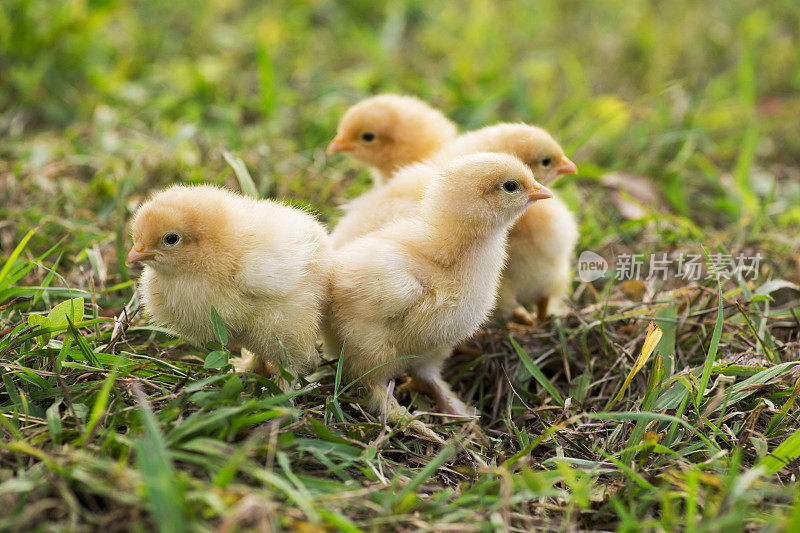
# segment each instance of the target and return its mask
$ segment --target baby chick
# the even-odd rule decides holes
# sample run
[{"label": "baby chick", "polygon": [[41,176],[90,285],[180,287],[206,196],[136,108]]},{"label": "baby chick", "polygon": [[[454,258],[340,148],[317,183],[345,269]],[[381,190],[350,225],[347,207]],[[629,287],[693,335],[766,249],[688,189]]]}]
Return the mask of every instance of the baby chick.
[{"label": "baby chick", "polygon": [[[512,228],[508,236],[509,257],[502,276],[495,315],[504,320],[512,318],[531,324],[535,322],[523,304],[535,304],[539,321],[545,321],[554,304],[556,313],[561,311],[570,283],[570,265],[578,237],[577,222],[568,207],[555,194],[552,200],[532,205]],[[442,163],[460,155],[478,151],[501,152],[512,154],[524,161],[542,183],[552,183],[559,175],[578,172],[575,164],[566,157],[560,145],[542,128],[521,124],[498,124],[459,136],[431,158],[433,163]]]},{"label": "baby chick", "polygon": [[[440,370],[453,345],[473,334],[493,308],[500,274],[504,263],[506,234],[512,223],[535,201],[549,198],[553,195],[535,180],[529,169],[514,157],[502,154],[471,154],[457,159],[438,172],[431,167],[417,166],[419,174],[427,170],[423,196],[413,214],[357,239],[335,251],[331,301],[325,332],[326,346],[332,356],[342,355],[343,370],[349,379],[360,379],[369,392],[369,408],[379,412],[385,404],[387,420],[399,423],[406,413],[394,397],[387,397],[387,381],[405,372],[433,394],[442,413],[460,416],[469,415],[465,406],[452,392],[440,376]],[[412,421],[409,429],[434,440],[439,438],[420,421]]]},{"label": "baby chick", "polygon": [[[539,320],[545,320],[553,303],[558,304],[566,295],[569,286],[571,261],[578,234],[577,224],[573,215],[561,200],[555,197],[551,201],[533,204],[515,224],[508,236],[509,258],[502,277],[496,315],[505,320],[513,318],[532,324],[534,319],[522,304],[536,305]],[[439,167],[458,156],[481,151],[510,153],[526,163],[542,182],[553,182],[560,174],[577,172],[577,168],[564,154],[558,143],[544,129],[524,124],[499,124],[464,134],[451,141],[425,162]],[[332,244],[337,248],[388,223],[413,211],[422,194],[426,180],[425,173],[413,165],[398,171],[386,186],[372,190],[345,205],[345,214],[331,234]]]},{"label": "baby chick", "polygon": [[318,357],[315,348],[321,316],[329,292],[332,257],[326,231],[312,216],[300,210],[270,201],[243,197],[225,189],[209,186],[173,186],[157,194],[139,208],[133,217],[131,226],[134,244],[127,256],[126,263],[144,262],[139,288],[146,312],[154,322],[165,325],[181,335],[202,343],[215,339],[211,319],[211,306],[216,309],[227,329],[230,341],[250,351],[262,367],[284,363],[295,373],[307,373],[315,367]]},{"label": "baby chick", "polygon": [[577,173],[577,167],[564,153],[562,148],[548,132],[541,128],[522,123],[501,123],[463,134],[443,145],[442,149],[434,154],[430,159],[433,164],[445,163],[457,156],[479,152],[501,152],[515,155],[527,165],[542,183],[552,183],[560,175]]},{"label": "baby chick", "polygon": [[390,94],[383,94],[366,99],[348,109],[339,123],[337,135],[327,148],[328,153],[345,152],[374,169],[373,177],[376,184],[381,185],[398,169],[411,163],[424,159],[437,151],[457,134],[456,126],[440,112],[415,97]]}]

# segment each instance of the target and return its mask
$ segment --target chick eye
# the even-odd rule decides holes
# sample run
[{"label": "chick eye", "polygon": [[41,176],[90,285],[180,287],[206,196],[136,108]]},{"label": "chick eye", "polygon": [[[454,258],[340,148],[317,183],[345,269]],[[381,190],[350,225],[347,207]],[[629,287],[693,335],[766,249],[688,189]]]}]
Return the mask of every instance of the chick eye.
[{"label": "chick eye", "polygon": [[180,240],[180,235],[176,233],[172,232],[166,234],[163,238],[163,242],[165,246],[170,247],[176,245]]},{"label": "chick eye", "polygon": [[510,180],[505,182],[502,185],[503,190],[504,190],[509,193],[513,193],[519,190],[519,184],[514,181]]},{"label": "chick eye", "polygon": [[541,160],[541,165],[545,167],[549,167],[552,163],[552,158],[548,157],[546,157]]},{"label": "chick eye", "polygon": [[366,142],[371,142],[376,138],[375,134],[370,132],[367,132],[362,134],[361,139]]}]

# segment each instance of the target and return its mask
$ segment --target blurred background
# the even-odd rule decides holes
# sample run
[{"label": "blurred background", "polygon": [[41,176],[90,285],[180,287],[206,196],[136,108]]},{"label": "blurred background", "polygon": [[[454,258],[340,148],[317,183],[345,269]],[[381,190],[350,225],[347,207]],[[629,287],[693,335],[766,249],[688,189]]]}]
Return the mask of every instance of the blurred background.
[{"label": "blurred background", "polygon": [[800,221],[800,29],[800,4],[794,0],[714,2],[471,1],[435,3],[420,1],[267,1],[3,0],[0,9],[0,248],[5,254],[28,228],[44,224],[31,243],[35,250],[67,232],[67,266],[109,251],[112,263],[124,246],[124,222],[137,202],[152,189],[179,181],[237,184],[222,152],[230,151],[244,160],[262,195],[313,206],[327,222],[335,219],[337,202],[368,187],[368,173],[344,157],[324,155],[342,111],[363,97],[386,91],[414,94],[439,107],[465,130],[500,121],[527,121],[549,129],[579,166],[581,175],[561,181],[560,192],[581,217],[583,246],[600,251],[616,243],[652,241],[686,243],[703,241],[709,233],[736,228],[742,240],[777,228],[781,236],[762,244],[784,254],[794,250]]},{"label": "blurred background", "polygon": [[[265,530],[327,531],[442,530],[757,530],[792,514],[786,531],[797,531],[798,383],[791,361],[798,359],[800,313],[794,284],[800,284],[800,4],[799,0],[663,1],[627,0],[298,1],[192,0],[0,0],[0,256],[0,304],[0,530],[212,530]],[[440,108],[465,131],[500,121],[525,121],[549,129],[581,171],[554,186],[581,223],[579,248],[603,255],[719,252],[763,257],[756,280],[657,280],[574,282],[568,315],[538,327],[484,332],[473,340],[478,349],[450,358],[446,377],[461,397],[477,406],[495,445],[456,462],[457,435],[441,453],[378,430],[327,364],[319,382],[285,412],[260,377],[201,368],[203,352],[138,317],[116,328],[107,317],[135,312],[134,283],[126,269],[127,219],[146,194],[174,183],[210,182],[240,188],[233,166],[246,165],[260,195],[311,208],[329,225],[336,223],[338,204],[370,187],[369,172],[346,157],[324,153],[346,108],[364,97],[385,91],[413,94]],[[66,296],[85,298],[87,323],[77,331],[38,347],[27,325],[60,308],[64,330]],[[652,317],[664,333],[650,362],[641,350]],[[571,415],[610,410],[613,404],[626,418],[578,420]]]}]

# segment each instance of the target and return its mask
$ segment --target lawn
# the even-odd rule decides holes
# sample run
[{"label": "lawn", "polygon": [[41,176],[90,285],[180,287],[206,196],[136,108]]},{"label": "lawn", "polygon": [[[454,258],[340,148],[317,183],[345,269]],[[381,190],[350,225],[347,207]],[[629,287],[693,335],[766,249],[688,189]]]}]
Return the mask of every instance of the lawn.
[{"label": "lawn", "polygon": [[[800,4],[795,0],[708,2],[606,1],[403,2],[119,0],[2,0],[0,15],[0,531],[273,531],[514,531],[551,530],[690,531],[799,530],[800,382],[800,171]],[[268,378],[232,373],[211,347],[195,346],[144,320],[135,295],[136,271],[126,269],[127,219],[148,193],[174,183],[214,183],[240,190],[244,167],[259,195],[312,209],[330,227],[340,214],[336,206],[370,187],[369,172],[350,159],[324,153],[342,113],[359,99],[381,92],[413,93],[441,109],[465,131],[500,121],[525,121],[549,129],[581,171],[553,186],[578,216],[581,231],[578,252],[591,251],[608,263],[607,275],[588,281],[575,276],[567,314],[535,326],[488,326],[448,361],[446,377],[461,397],[479,409],[488,442],[475,442],[461,425],[422,415],[449,443],[439,447],[384,427],[359,404],[357,388],[337,379],[337,363],[328,361],[294,392],[282,394]],[[422,414],[432,408],[427,398],[403,392],[398,399]]]}]

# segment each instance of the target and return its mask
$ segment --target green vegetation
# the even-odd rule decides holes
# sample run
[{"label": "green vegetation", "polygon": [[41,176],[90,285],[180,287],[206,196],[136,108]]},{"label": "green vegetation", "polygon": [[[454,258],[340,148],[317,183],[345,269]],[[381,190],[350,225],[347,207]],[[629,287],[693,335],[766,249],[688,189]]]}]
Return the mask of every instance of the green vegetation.
[{"label": "green vegetation", "polygon": [[[795,0],[712,2],[576,2],[272,1],[3,0],[0,4],[0,508],[0,530],[214,530],[342,531],[595,529],[689,531],[796,530],[800,527],[798,373],[800,313],[794,284],[800,283],[800,4]],[[337,202],[369,187],[369,173],[351,161],[323,154],[343,110],[362,97],[388,91],[415,94],[441,108],[465,130],[502,120],[535,122],[553,132],[582,171],[555,186],[581,219],[581,246],[609,259],[630,253],[763,255],[755,279],[615,281],[575,282],[570,313],[536,328],[487,329],[451,360],[446,377],[463,398],[480,408],[489,445],[470,442],[461,426],[425,417],[450,443],[442,448],[387,430],[358,406],[355,388],[338,382],[335,363],[325,363],[310,384],[288,395],[262,377],[224,373],[228,353],[195,347],[141,320],[124,258],[129,242],[124,227],[133,207],[152,190],[177,182],[205,182],[243,186],[318,211],[325,222],[335,222]],[[642,349],[653,318],[663,333],[653,351]],[[399,392],[401,401],[427,411],[428,399]]]}]

